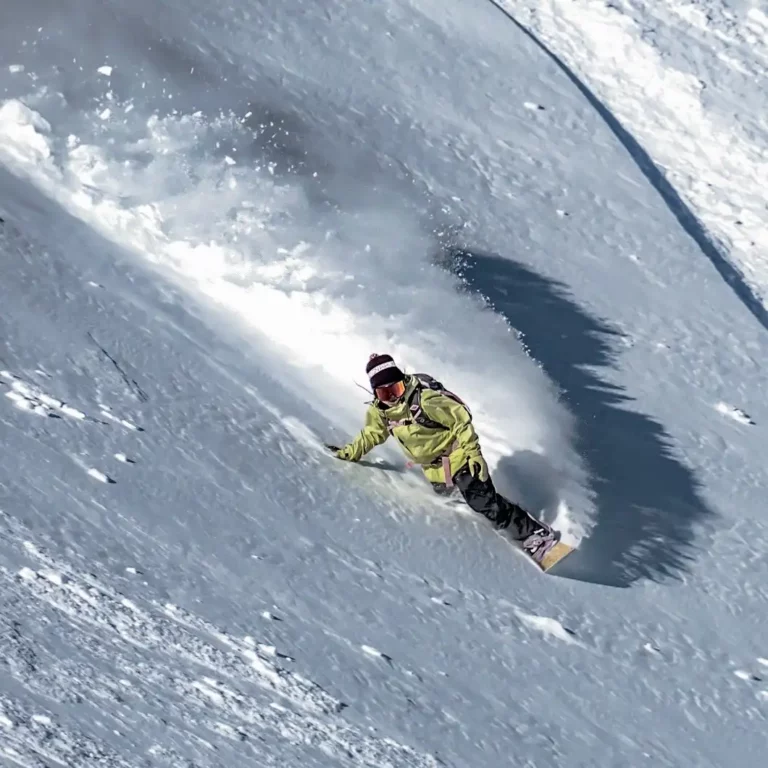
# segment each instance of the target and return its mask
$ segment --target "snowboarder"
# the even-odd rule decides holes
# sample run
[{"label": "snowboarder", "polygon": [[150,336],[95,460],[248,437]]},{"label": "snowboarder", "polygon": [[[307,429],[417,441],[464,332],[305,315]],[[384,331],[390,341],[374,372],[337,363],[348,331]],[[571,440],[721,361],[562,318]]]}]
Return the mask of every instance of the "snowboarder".
[{"label": "snowboarder", "polygon": [[425,374],[406,375],[396,364],[390,355],[373,354],[365,368],[375,397],[367,411],[365,425],[361,432],[345,447],[328,446],[338,459],[356,462],[391,435],[396,439],[411,462],[420,466],[436,493],[449,496],[457,487],[469,507],[488,518],[498,529],[508,529],[511,535],[537,563],[559,541],[559,534],[498,493],[490,477],[488,466],[482,454],[469,409],[458,396],[448,391],[436,380]]}]

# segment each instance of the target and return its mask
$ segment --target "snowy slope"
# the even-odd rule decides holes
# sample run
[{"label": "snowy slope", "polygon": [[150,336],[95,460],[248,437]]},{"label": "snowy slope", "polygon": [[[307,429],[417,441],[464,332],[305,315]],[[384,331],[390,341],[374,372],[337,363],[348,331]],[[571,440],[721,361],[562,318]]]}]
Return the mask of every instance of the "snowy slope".
[{"label": "snowy slope", "polygon": [[[0,27],[0,331],[2,666],[0,670],[0,755],[9,765],[136,766],[471,766],[760,765],[768,704],[768,573],[764,451],[766,326],[764,322],[759,188],[764,94],[751,89],[753,124],[731,123],[720,99],[702,107],[734,143],[726,166],[709,153],[720,141],[703,118],[674,124],[664,99],[681,76],[663,43],[675,37],[668,12],[642,3],[621,8],[625,57],[615,66],[585,54],[591,16],[554,2],[512,19],[488,1],[393,0],[378,4],[108,2],[99,6],[73,0],[13,7]],[[321,439],[343,440],[361,423],[366,355],[381,350],[439,376],[470,401],[498,486],[585,539],[557,578],[542,576],[469,511],[437,501],[389,447],[360,467],[341,464],[322,453]],[[748,73],[764,71],[761,43],[716,26],[717,35],[696,37],[703,73],[722,83],[716,62],[735,53]],[[736,240],[722,213],[741,207],[753,250]],[[650,60],[664,95],[637,87]],[[632,31],[655,21],[652,57]],[[700,147],[689,155],[677,151],[671,135]]]},{"label": "snowy slope", "polygon": [[[587,83],[603,101],[619,138],[702,251],[764,325],[768,325],[764,303],[768,294],[768,241],[763,224],[766,210],[763,190],[768,173],[768,125],[765,114],[765,80],[768,73],[768,12],[764,4],[747,0],[714,1],[678,0],[668,3],[634,1],[607,3],[600,0],[548,0],[538,4],[500,0],[498,6],[539,35],[539,40]],[[647,109],[648,100],[653,99],[654,109]]]}]

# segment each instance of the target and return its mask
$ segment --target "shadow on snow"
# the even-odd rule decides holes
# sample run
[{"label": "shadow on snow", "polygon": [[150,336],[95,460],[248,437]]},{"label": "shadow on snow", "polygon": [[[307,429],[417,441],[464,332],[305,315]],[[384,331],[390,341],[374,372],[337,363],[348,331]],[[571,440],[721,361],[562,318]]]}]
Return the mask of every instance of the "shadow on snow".
[{"label": "shadow on snow", "polygon": [[[597,513],[594,529],[558,571],[558,575],[625,588],[642,577],[656,581],[682,576],[695,554],[693,542],[697,527],[714,516],[699,494],[700,485],[693,474],[673,456],[670,438],[658,421],[631,409],[631,398],[619,387],[600,378],[598,370],[613,363],[612,339],[620,334],[602,321],[589,315],[571,299],[566,287],[506,258],[464,249],[453,254],[452,267],[463,279],[468,289],[482,295],[524,338],[527,348],[562,392],[563,399],[577,418],[577,449],[588,467]],[[521,492],[521,499],[533,509],[551,508],[553,503],[540,458],[523,451],[502,461],[497,471],[502,479],[511,477]]]}]

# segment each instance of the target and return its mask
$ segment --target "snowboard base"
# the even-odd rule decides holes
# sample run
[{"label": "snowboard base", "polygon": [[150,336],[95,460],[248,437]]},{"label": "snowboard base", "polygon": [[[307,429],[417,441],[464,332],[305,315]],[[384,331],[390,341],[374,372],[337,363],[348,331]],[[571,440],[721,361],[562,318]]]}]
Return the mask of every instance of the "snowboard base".
[{"label": "snowboard base", "polygon": [[561,561],[576,548],[559,541],[546,554],[540,563],[536,563],[542,571],[547,572]]}]

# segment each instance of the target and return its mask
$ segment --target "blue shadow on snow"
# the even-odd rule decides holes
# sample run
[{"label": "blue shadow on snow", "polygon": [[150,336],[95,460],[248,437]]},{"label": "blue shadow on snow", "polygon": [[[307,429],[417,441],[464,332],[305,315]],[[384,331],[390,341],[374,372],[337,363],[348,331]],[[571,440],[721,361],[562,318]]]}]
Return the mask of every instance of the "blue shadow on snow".
[{"label": "blue shadow on snow", "polygon": [[[589,471],[597,509],[595,525],[588,538],[558,569],[558,575],[618,587],[628,587],[641,578],[659,581],[681,577],[695,556],[694,537],[702,525],[713,520],[714,513],[700,497],[700,485],[693,473],[673,456],[671,440],[660,423],[631,408],[631,398],[620,387],[599,378],[598,369],[612,365],[615,357],[611,340],[621,335],[604,322],[587,314],[570,296],[565,285],[541,276],[516,261],[462,248],[451,255],[451,269],[461,277],[469,291],[479,294],[523,336],[526,347],[561,391],[564,401],[577,418],[577,448]],[[503,460],[496,473],[512,478],[529,507],[538,509],[551,507],[545,469],[524,451]]]}]

